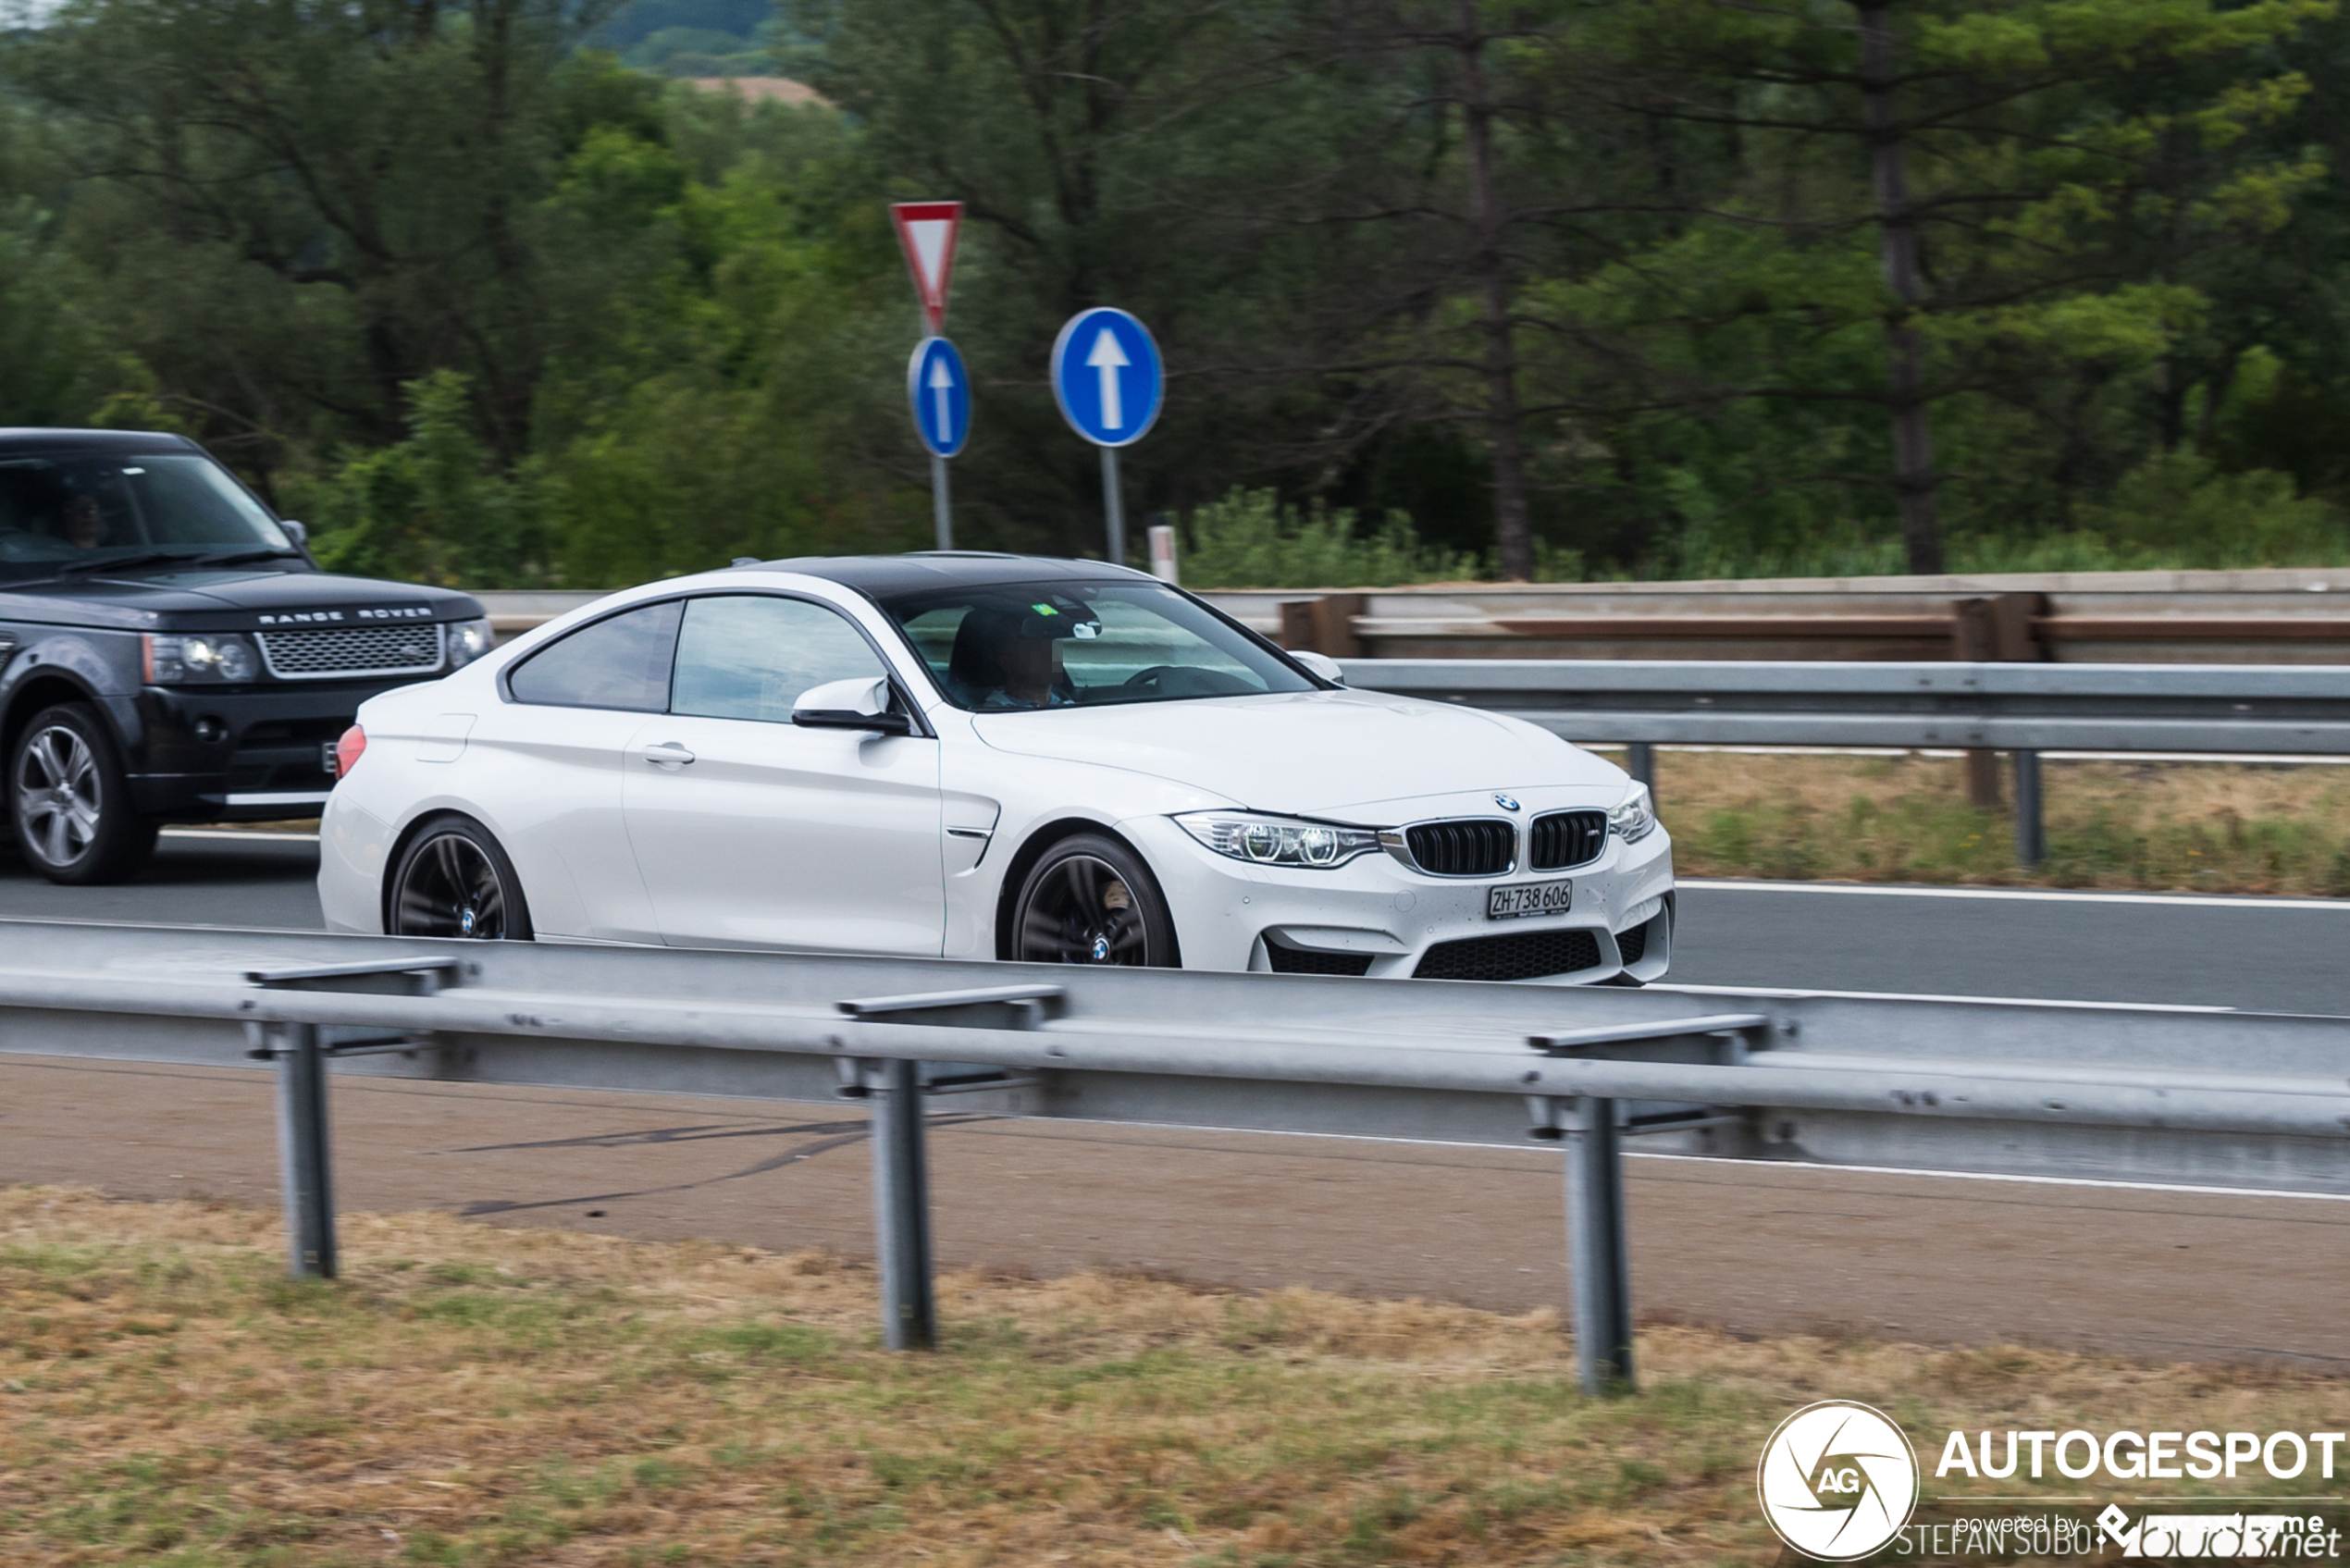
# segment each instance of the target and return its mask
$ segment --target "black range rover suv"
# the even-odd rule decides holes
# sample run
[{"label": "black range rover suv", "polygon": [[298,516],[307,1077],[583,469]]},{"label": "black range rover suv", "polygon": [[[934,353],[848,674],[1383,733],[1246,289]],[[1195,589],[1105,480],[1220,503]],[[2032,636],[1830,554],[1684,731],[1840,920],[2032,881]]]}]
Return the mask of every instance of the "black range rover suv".
[{"label": "black range rover suv", "polygon": [[56,883],[119,881],[144,863],[162,822],[282,820],[317,815],[334,781],[336,744],[364,700],[392,686],[444,674],[490,648],[491,630],[476,599],[448,590],[323,574],[307,554],[301,525],[282,522],[192,440],[163,433],[0,428],[0,798],[18,846],[33,869]]}]

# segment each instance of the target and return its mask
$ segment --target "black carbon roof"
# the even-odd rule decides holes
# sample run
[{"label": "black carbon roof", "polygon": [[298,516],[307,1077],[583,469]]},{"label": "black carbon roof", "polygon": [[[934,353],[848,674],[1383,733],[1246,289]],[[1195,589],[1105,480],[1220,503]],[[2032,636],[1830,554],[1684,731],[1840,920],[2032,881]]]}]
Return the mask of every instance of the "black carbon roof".
[{"label": "black carbon roof", "polygon": [[972,551],[924,551],[896,555],[790,559],[761,562],[746,569],[785,571],[824,578],[870,595],[892,595],[926,589],[1018,583],[1141,580],[1156,581],[1147,574],[1104,562]]}]

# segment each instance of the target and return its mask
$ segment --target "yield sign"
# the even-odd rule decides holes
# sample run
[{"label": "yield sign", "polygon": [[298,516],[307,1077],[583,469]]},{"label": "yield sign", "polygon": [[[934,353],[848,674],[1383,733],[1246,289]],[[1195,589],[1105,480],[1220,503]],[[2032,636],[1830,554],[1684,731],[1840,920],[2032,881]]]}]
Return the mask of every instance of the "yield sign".
[{"label": "yield sign", "polygon": [[893,204],[891,216],[933,336],[942,332],[962,208],[960,202]]}]

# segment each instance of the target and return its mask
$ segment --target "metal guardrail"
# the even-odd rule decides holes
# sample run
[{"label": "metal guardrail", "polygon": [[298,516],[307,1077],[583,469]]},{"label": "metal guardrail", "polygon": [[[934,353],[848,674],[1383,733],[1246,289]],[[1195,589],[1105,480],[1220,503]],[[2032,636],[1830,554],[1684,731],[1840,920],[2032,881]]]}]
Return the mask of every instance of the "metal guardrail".
[{"label": "metal guardrail", "polygon": [[[1943,660],[1956,659],[2173,663],[2350,663],[2350,570],[2271,569],[2245,571],[1976,574],[1936,577],[1576,584],[1463,584],[1371,588],[1203,590],[1209,602],[1274,640],[1341,658]],[[501,637],[516,634],[600,596],[585,590],[524,590],[478,593]]]},{"label": "metal guardrail", "polygon": [[1653,784],[1655,744],[1936,747],[2009,751],[2014,756],[2017,858],[2031,866],[2045,858],[2040,751],[2063,750],[2314,756],[2350,755],[2350,666],[2027,664],[2023,663],[1480,660],[1342,660],[1350,685],[1508,712],[1573,740],[1626,742],[1636,776]]},{"label": "metal guardrail", "polygon": [[893,1348],[929,1344],[934,1332],[921,1102],[935,1093],[978,1094],[980,1106],[1025,1117],[1486,1142],[1533,1137],[1565,1143],[1575,1327],[1583,1378],[1594,1389],[1631,1377],[1631,1324],[1620,1151],[1629,1136],[1717,1157],[2187,1182],[2350,1194],[2350,1019],[2170,1008],[1771,992],[1613,989],[1008,965],[945,960],[447,942],[220,930],[0,921],[0,1052],[224,1066],[275,1061],[291,1264],[297,1275],[336,1270],[326,1068],[391,1077],[792,1099],[870,1099],[885,1334]]}]

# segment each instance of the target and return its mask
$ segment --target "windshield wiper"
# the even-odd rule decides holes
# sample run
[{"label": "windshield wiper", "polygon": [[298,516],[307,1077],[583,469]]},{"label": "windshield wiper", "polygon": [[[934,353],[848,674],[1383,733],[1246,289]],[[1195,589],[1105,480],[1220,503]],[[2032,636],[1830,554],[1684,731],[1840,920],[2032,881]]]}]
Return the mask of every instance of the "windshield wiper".
[{"label": "windshield wiper", "polygon": [[56,575],[105,574],[163,563],[190,563],[200,558],[173,551],[149,551],[123,557],[103,560],[76,561],[60,563],[56,568]]},{"label": "windshield wiper", "polygon": [[207,566],[222,566],[250,563],[287,557],[298,557],[303,553],[293,547],[249,549],[224,554],[207,554],[193,558],[193,563]]}]

